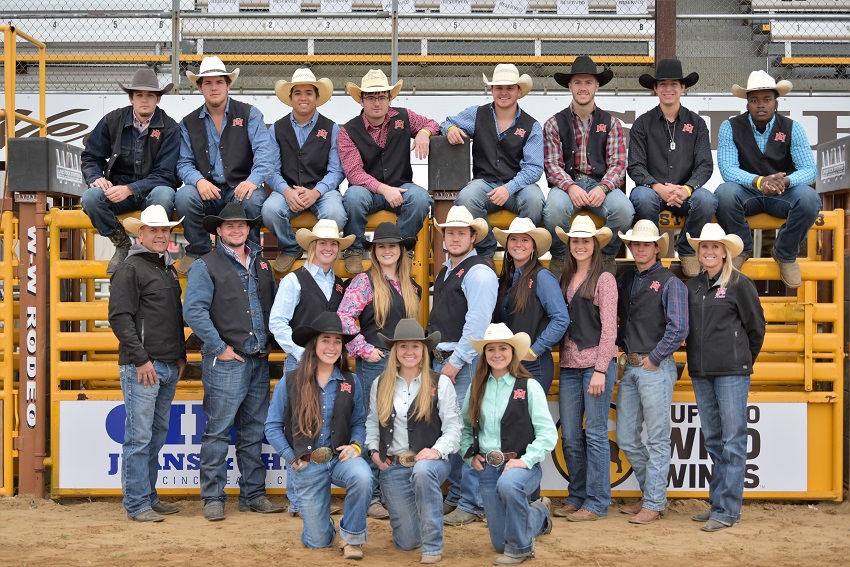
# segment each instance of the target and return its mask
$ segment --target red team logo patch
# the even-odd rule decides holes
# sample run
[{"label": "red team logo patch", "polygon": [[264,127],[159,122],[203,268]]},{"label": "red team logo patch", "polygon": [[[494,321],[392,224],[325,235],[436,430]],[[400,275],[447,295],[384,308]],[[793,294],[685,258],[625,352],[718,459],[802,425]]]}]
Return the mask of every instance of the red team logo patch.
[{"label": "red team logo patch", "polygon": [[317,137],[320,137],[324,139],[327,139],[328,131],[324,129],[320,129],[317,133]]},{"label": "red team logo patch", "polygon": [[404,120],[396,120],[394,124],[394,129],[403,129],[405,125],[405,124]]},{"label": "red team logo patch", "polygon": [[336,284],[335,286],[335,290],[339,293],[341,294],[345,292],[340,284]]},{"label": "red team logo patch", "polygon": [[726,288],[718,288],[718,290],[715,297],[718,299],[725,298],[726,294]]},{"label": "red team logo patch", "polygon": [[683,127],[683,131],[692,134],[693,132],[693,125],[691,124],[684,124]]},{"label": "red team logo patch", "polygon": [[241,118],[234,118],[232,122],[232,126],[234,127],[238,126],[242,127],[243,125],[243,119]]},{"label": "red team logo patch", "polygon": [[340,384],[340,391],[343,392],[351,393],[352,391],[351,384],[347,383],[348,382],[344,382]]},{"label": "red team logo patch", "polygon": [[658,281],[653,281],[653,282],[649,287],[654,291],[659,291],[660,287],[660,282]]},{"label": "red team logo patch", "polygon": [[262,261],[259,262],[260,267],[264,270],[268,270],[268,266],[266,262]]},{"label": "red team logo patch", "polygon": [[157,129],[155,129],[150,132],[150,136],[151,138],[160,139],[161,135],[161,131]]},{"label": "red team logo patch", "polygon": [[607,132],[607,126],[604,124],[598,124],[596,128],[596,132],[598,133],[600,132],[604,133]]},{"label": "red team logo patch", "polygon": [[522,137],[524,137],[526,133],[526,131],[522,128],[517,128],[515,131],[515,135]]},{"label": "red team logo patch", "polygon": [[526,399],[526,391],[521,389],[519,389],[514,391],[513,399],[522,399],[522,400]]},{"label": "red team logo patch", "polygon": [[781,132],[777,132],[775,136],[775,141],[781,142],[785,142],[786,140],[786,134]]},{"label": "red team logo patch", "polygon": [[457,273],[457,277],[461,278],[464,272],[464,269],[462,269]]}]

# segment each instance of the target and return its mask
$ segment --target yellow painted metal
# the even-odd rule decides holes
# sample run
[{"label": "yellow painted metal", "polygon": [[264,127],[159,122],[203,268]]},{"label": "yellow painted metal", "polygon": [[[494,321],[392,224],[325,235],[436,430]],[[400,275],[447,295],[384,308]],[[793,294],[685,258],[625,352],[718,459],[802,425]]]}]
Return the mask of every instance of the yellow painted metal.
[{"label": "yellow painted metal", "polygon": [[[0,31],[3,36],[4,47],[3,52],[5,103],[3,110],[6,120],[6,140],[15,137],[16,121],[23,121],[39,127],[39,136],[43,137],[47,136],[46,115],[46,45],[28,34],[12,26],[2,24]],[[20,38],[38,47],[38,54],[33,56],[39,65],[39,119],[24,114],[18,113],[16,109],[16,84],[17,38]]]},{"label": "yellow painted metal", "polygon": [[0,348],[2,352],[0,359],[0,412],[2,428],[0,463],[2,470],[2,486],[0,486],[0,495],[7,496],[14,494],[14,459],[15,453],[13,445],[16,429],[14,421],[16,414],[14,373],[19,367],[19,357],[15,355],[16,317],[15,294],[17,259],[14,252],[17,241],[16,229],[17,223],[11,211],[5,211],[0,219],[0,238],[2,238],[2,261],[0,261],[0,278],[3,282],[3,296],[0,302],[0,317],[3,327],[0,333]]}]

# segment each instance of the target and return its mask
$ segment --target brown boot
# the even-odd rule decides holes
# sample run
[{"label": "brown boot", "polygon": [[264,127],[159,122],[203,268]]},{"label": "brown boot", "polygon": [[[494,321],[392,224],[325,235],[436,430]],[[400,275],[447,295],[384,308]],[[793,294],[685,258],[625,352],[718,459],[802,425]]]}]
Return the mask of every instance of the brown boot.
[{"label": "brown boot", "polygon": [[347,272],[353,275],[363,272],[362,259],[363,259],[362,251],[350,251],[346,250],[343,254],[344,265]]},{"label": "brown boot", "polygon": [[115,251],[108,264],[106,274],[113,274],[119,266],[127,257],[131,244],[131,240],[125,231],[123,226],[119,223],[113,233],[109,235],[109,239],[115,247]]}]

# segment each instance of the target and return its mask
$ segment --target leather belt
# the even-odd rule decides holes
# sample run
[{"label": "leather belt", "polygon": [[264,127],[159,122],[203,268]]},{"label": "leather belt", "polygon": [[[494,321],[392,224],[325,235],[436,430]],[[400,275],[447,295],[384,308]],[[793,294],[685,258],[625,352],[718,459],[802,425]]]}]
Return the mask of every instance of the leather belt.
[{"label": "leather belt", "polygon": [[449,359],[453,353],[453,351],[448,351],[434,350],[433,355],[434,359],[439,363],[443,363]]},{"label": "leather belt", "polygon": [[390,465],[398,464],[409,469],[415,465],[415,461],[416,453],[410,450],[406,450],[400,455],[388,456],[389,462],[390,460]]},{"label": "leather belt", "polygon": [[517,457],[517,453],[513,452],[503,452],[494,450],[488,452],[485,456],[485,460],[489,465],[494,467],[498,467],[502,465],[508,461]]},{"label": "leather belt", "polygon": [[634,367],[641,366],[644,359],[648,358],[649,354],[637,353],[625,353],[626,361],[627,364]]},{"label": "leather belt", "polygon": [[333,450],[329,447],[322,447],[312,451],[309,455],[303,456],[300,460],[309,461],[315,464],[324,464],[332,460],[334,456]]},{"label": "leather belt", "polygon": [[574,172],[573,179],[576,180],[587,179],[591,179],[597,181],[598,181],[596,178],[591,175],[581,172]]}]

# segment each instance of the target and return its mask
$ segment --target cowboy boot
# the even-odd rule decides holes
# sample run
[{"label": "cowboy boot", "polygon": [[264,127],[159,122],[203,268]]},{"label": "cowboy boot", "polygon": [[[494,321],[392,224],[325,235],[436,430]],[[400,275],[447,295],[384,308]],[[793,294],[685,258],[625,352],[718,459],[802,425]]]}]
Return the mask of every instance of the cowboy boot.
[{"label": "cowboy boot", "polygon": [[113,274],[121,263],[126,259],[132,242],[121,224],[118,224],[114,232],[108,238],[116,248],[115,252],[109,262],[106,272],[108,274]]}]

